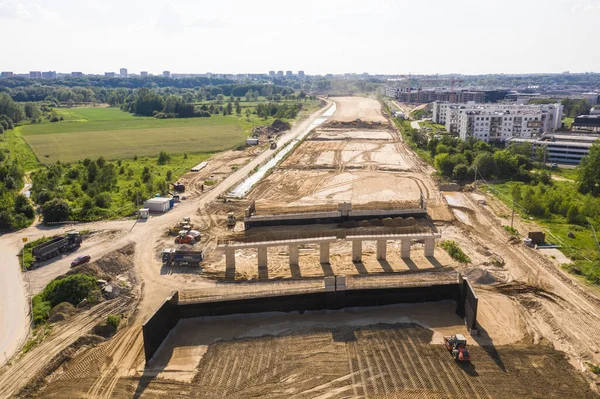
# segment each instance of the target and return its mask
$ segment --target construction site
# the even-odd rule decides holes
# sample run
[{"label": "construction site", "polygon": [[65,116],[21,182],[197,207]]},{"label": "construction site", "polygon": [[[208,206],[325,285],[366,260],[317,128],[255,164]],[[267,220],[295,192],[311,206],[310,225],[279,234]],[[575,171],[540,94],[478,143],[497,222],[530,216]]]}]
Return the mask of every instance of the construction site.
[{"label": "construction site", "polygon": [[[188,199],[170,212],[139,223],[127,220],[76,226],[94,231],[80,246],[98,260],[85,266],[99,278],[126,283],[129,289],[92,307],[80,309],[53,324],[51,332],[40,344],[10,360],[0,371],[0,397],[39,398],[370,398],[591,398],[599,395],[600,380],[587,366],[600,363],[600,294],[561,270],[558,263],[523,245],[505,230],[500,215],[509,213],[504,204],[479,192],[443,192],[432,169],[410,149],[376,99],[356,97],[330,97],[322,109],[277,138],[277,149],[260,147],[214,155],[203,170],[182,177]],[[199,236],[184,249],[202,253],[196,265],[186,266],[164,261],[164,249],[174,247],[182,221]],[[34,292],[69,269],[67,257],[26,274]],[[231,193],[263,167],[288,144],[294,147],[241,197]],[[124,322],[112,337],[98,337],[94,327],[110,313],[122,314]],[[451,239],[471,258],[469,264],[456,261],[440,244]],[[206,179],[217,180],[217,185],[203,188]],[[461,344],[450,348],[448,336]],[[56,232],[68,232],[70,227],[58,227]],[[16,248],[18,235],[9,244]]]}]

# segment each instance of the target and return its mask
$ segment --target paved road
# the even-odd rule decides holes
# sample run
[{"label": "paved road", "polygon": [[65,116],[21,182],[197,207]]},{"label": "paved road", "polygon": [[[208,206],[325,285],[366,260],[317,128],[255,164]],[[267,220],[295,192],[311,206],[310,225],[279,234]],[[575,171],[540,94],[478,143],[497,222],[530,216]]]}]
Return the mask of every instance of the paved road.
[{"label": "paved road", "polygon": [[[31,241],[44,235],[48,236],[72,230],[74,226],[48,227],[38,224],[18,232],[0,236],[0,266],[3,270],[0,280],[0,367],[4,365],[21,347],[27,338],[30,325],[28,299],[31,292],[39,292],[43,282],[48,282],[68,270],[71,259],[77,255],[72,254],[26,274],[21,274],[17,254],[22,245],[21,237],[28,237]],[[127,233],[107,244],[96,248],[82,248],[96,259],[130,242],[136,242],[144,246],[145,236],[153,236],[155,232],[169,225],[172,221],[195,212],[199,206],[212,201],[249,175],[256,167],[272,155],[273,150],[266,150],[248,163],[234,172],[212,189],[196,199],[180,203],[174,210],[163,216],[152,217],[144,223],[139,223],[135,226],[133,234],[129,234],[134,222],[121,220],[77,225],[78,230],[88,229],[93,230],[116,230]],[[319,117],[327,107],[318,111],[292,129],[278,140],[278,147],[281,147],[299,135]],[[23,277],[35,276],[36,281],[31,287],[23,281]],[[328,101],[329,106],[333,103]]]},{"label": "paved road", "polygon": [[411,121],[411,127],[414,129],[419,130],[420,128],[419,122],[417,121]]}]

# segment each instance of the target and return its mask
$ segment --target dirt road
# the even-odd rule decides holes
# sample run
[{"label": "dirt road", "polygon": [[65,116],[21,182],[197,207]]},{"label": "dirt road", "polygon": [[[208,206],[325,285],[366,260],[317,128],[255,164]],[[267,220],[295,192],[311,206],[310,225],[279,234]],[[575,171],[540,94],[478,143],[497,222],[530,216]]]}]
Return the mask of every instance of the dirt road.
[{"label": "dirt road", "polygon": [[[542,336],[551,341],[555,348],[565,351],[570,357],[573,363],[584,369],[583,360],[600,363],[600,302],[596,289],[585,287],[561,270],[548,259],[537,251],[521,244],[519,240],[511,242],[511,236],[505,231],[494,212],[507,214],[511,211],[499,201],[489,197],[487,203],[493,206],[481,205],[477,202],[481,194],[451,193],[455,201],[451,206],[463,212],[463,219],[457,224],[458,230],[446,229],[446,237],[454,239],[460,243],[461,247],[495,254],[501,257],[505,263],[504,269],[508,276],[507,280],[511,285],[498,287],[499,291],[508,295],[519,303],[528,314],[527,321],[536,330],[537,340]],[[526,288],[514,288],[514,284],[526,284]]]},{"label": "dirt road", "polygon": [[[134,333],[127,337],[132,340],[132,345],[142,346],[140,325],[172,289],[179,288],[185,283],[189,288],[213,287],[215,283],[201,279],[191,280],[187,275],[161,275],[161,265],[158,259],[159,249],[155,248],[165,230],[179,221],[185,216],[191,216],[198,221],[197,211],[215,200],[235,184],[246,177],[258,165],[265,161],[271,154],[270,150],[262,153],[230,174],[217,185],[204,193],[194,195],[165,214],[153,217],[144,222],[122,221],[82,224],[76,226],[77,230],[87,230],[119,232],[119,237],[98,249],[90,247],[87,251],[98,257],[130,243],[136,243],[135,262],[137,272],[144,285],[144,290],[152,295],[145,295],[137,313],[136,326],[131,328]],[[18,251],[21,237],[35,238],[40,236],[57,234],[72,230],[74,226],[51,228],[36,224],[25,230],[0,237],[0,256],[6,269],[0,280],[0,330],[2,339],[0,349],[0,364],[6,362],[23,344],[28,332],[28,307],[26,299],[28,294],[24,286],[16,255]],[[31,376],[51,358],[47,355],[20,362],[5,370],[0,376],[0,384],[3,388],[3,392],[15,392],[28,382],[20,375],[15,375],[14,370],[24,367],[31,367]],[[332,103],[328,101],[328,105],[297,124],[287,133],[280,137],[278,144],[282,146],[303,132]],[[36,283],[35,288],[39,289],[43,281],[48,281],[65,270],[71,256],[56,262],[39,269],[40,283]],[[129,370],[133,364],[122,364],[124,370]],[[131,362],[137,362],[137,358]]]}]

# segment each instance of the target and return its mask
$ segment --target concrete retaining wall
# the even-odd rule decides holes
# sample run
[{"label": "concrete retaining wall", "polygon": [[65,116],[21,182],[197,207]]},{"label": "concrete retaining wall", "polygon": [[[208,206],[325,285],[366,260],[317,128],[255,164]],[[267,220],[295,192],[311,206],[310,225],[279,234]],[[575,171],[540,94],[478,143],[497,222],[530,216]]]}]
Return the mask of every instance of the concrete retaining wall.
[{"label": "concrete retaining wall", "polygon": [[179,319],[178,308],[178,302],[179,298],[178,291],[173,291],[149,319],[142,325],[142,329],[144,342],[144,349],[146,362],[150,360],[159,348],[164,340],[172,329],[177,323]]},{"label": "concrete retaining wall", "polygon": [[213,316],[268,312],[304,312],[310,310],[337,310],[349,307],[361,307],[390,305],[404,303],[414,303],[431,302],[445,300],[454,300],[457,304],[456,312],[461,316],[467,315],[467,327],[472,328],[476,325],[477,299],[469,282],[465,279],[460,278],[456,283],[414,287],[405,287],[327,291],[300,294],[202,302],[190,304],[178,303],[178,292],[173,292],[143,326],[144,345],[146,362],[152,358],[170,331],[176,324],[179,319]]}]

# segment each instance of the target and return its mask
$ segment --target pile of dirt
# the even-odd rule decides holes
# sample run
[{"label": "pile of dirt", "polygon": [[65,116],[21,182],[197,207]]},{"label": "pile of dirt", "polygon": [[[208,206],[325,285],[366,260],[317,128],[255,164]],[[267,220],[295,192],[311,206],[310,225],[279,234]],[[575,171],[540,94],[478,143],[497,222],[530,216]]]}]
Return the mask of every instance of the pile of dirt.
[{"label": "pile of dirt", "polygon": [[116,333],[117,329],[114,325],[106,323],[107,322],[102,322],[94,327],[92,331],[95,335],[105,338],[109,338],[111,337]]},{"label": "pile of dirt", "polygon": [[87,264],[71,269],[67,274],[81,273],[94,275],[101,279],[110,280],[119,275],[127,272],[133,270],[133,256],[135,249],[135,244],[132,243],[116,251],[112,252],[97,260]]},{"label": "pile of dirt", "polygon": [[290,124],[279,119],[276,119],[271,125],[269,128],[269,132],[272,133],[278,133],[291,129],[291,125]]},{"label": "pile of dirt", "polygon": [[60,321],[67,319],[76,312],[75,307],[71,304],[67,302],[62,302],[57,305],[53,308],[52,308],[48,322],[52,323]]},{"label": "pile of dirt", "polygon": [[473,281],[474,283],[483,285],[492,284],[496,282],[496,278],[488,271],[480,268],[472,269],[465,273],[466,277],[468,277],[470,281]]}]

